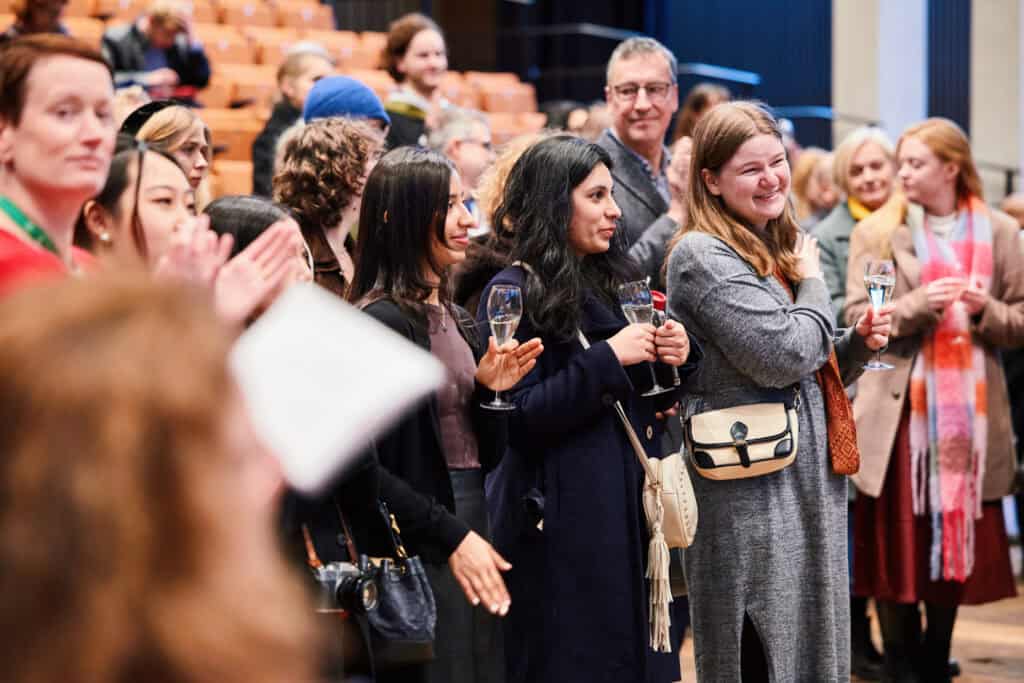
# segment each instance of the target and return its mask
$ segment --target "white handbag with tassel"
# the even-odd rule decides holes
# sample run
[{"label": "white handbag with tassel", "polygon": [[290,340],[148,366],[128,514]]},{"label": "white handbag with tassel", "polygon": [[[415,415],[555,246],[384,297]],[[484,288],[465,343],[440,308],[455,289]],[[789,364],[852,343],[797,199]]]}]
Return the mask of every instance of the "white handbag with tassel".
[{"label": "white handbag with tassel", "polygon": [[[646,578],[650,579],[650,641],[652,649],[658,652],[670,652],[669,633],[670,619],[668,605],[673,601],[669,578],[670,548],[688,548],[692,543],[697,529],[698,513],[695,495],[682,453],[677,452],[660,459],[648,457],[620,402],[616,401],[614,405],[629,440],[645,473],[642,501],[650,537]],[[585,350],[591,345],[582,331],[578,331],[578,338]]]}]

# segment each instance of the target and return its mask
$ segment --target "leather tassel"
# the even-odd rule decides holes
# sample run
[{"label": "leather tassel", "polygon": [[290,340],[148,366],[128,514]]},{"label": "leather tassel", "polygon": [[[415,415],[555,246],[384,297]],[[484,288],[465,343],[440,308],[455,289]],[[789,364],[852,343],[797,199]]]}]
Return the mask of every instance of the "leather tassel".
[{"label": "leather tassel", "polygon": [[649,613],[651,646],[654,651],[666,653],[670,652],[670,629],[671,619],[669,609],[672,598],[669,575],[670,552],[662,531],[662,522],[663,510],[658,499],[656,519],[652,525],[652,536],[649,544],[648,565],[646,576],[650,581]]}]

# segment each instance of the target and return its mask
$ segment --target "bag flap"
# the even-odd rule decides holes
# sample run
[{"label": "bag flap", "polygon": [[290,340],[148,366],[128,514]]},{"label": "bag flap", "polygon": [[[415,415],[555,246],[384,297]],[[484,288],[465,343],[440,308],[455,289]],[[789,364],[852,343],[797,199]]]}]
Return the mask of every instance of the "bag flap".
[{"label": "bag flap", "polygon": [[694,448],[712,449],[732,446],[738,435],[749,444],[763,443],[782,439],[790,430],[790,418],[784,403],[759,403],[710,411],[692,416],[688,423],[688,436]]}]

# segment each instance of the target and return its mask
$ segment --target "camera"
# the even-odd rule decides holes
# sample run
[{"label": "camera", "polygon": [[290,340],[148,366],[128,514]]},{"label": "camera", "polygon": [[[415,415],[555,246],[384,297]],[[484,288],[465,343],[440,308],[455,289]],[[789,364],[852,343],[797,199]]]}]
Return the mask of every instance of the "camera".
[{"label": "camera", "polygon": [[352,612],[363,613],[376,609],[379,597],[379,589],[376,570],[365,555],[360,557],[358,566],[348,562],[333,562],[313,570],[314,576],[320,588],[320,609],[327,610],[341,609]]}]

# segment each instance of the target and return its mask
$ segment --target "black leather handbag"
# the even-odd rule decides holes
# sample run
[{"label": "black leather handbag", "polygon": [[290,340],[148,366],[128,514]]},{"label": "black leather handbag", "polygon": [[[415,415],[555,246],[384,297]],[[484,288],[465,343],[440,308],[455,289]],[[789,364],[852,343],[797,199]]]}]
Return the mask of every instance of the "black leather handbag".
[{"label": "black leather handbag", "polygon": [[384,502],[379,501],[380,509],[388,528],[395,557],[372,561],[378,568],[378,587],[379,595],[377,608],[366,613],[370,629],[372,654],[376,668],[383,668],[425,662],[434,659],[433,647],[437,612],[434,596],[421,560],[418,556],[409,557],[400,538],[398,525]]},{"label": "black leather handbag", "polygon": [[[434,659],[433,647],[437,613],[435,599],[421,560],[417,556],[409,557],[401,540],[398,525],[384,502],[377,501],[390,540],[392,557],[370,558],[358,552],[346,519],[338,502],[334,501],[349,559],[349,563],[333,563],[325,568],[320,560],[307,527],[303,528],[308,563],[327,597],[327,611],[355,612],[355,620],[368,644],[374,669],[379,670],[426,662]],[[359,597],[348,600],[339,599],[339,574],[356,576],[347,591],[357,593]]]}]

